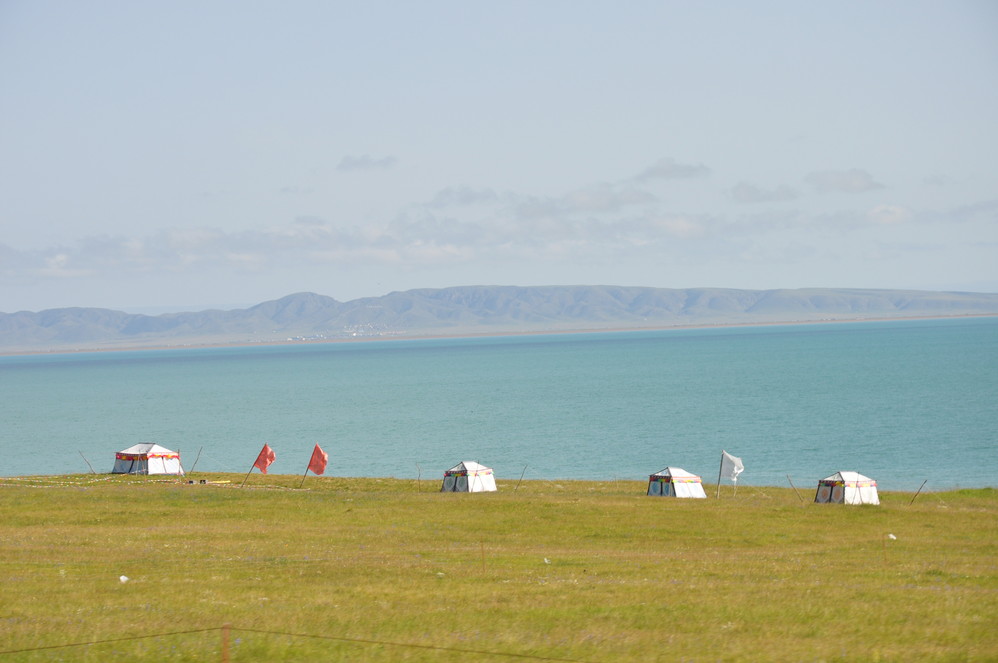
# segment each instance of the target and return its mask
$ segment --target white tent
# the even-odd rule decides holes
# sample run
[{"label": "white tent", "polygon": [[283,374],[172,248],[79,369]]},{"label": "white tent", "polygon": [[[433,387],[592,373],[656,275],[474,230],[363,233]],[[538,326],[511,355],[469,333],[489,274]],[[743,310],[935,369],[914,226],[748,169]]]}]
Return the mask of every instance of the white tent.
[{"label": "white tent", "polygon": [[677,497],[686,498],[706,498],[700,476],[694,475],[680,468],[674,467],[666,467],[666,468],[650,476],[647,494],[653,496]]},{"label": "white tent", "polygon": [[154,474],[183,475],[179,453],[152,443],[140,443],[116,453],[113,473],[153,475]]},{"label": "white tent", "polygon": [[491,492],[497,490],[493,470],[474,461],[465,461],[445,471],[441,492]]},{"label": "white tent", "polygon": [[864,504],[879,505],[879,499],[876,481],[870,478],[853,471],[840,471],[819,481],[815,501],[817,503]]}]

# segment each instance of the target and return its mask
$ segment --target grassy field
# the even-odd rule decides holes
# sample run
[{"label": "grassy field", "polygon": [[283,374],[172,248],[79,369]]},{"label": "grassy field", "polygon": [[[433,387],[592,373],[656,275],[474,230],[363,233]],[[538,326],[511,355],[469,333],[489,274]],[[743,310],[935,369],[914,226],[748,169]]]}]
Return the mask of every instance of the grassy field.
[{"label": "grassy field", "polygon": [[885,493],[879,508],[811,504],[814,487],[801,488],[804,504],[790,488],[723,487],[721,499],[685,500],[646,497],[640,482],[526,481],[500,481],[498,494],[440,494],[438,480],[310,478],[254,474],[241,489],[242,476],[199,474],[194,478],[226,483],[191,484],[161,479],[99,475],[0,479],[0,661],[261,661],[265,660],[434,661],[461,656],[467,660],[679,661],[998,660],[998,491],[989,489],[920,494]]}]

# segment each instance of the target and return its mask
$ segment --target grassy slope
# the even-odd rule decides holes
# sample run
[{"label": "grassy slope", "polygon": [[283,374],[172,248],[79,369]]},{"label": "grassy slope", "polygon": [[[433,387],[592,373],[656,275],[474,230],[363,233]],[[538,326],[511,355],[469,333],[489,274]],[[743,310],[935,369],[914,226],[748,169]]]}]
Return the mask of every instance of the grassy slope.
[{"label": "grassy slope", "polygon": [[[457,654],[432,649],[266,634],[248,629],[590,661],[707,660],[998,660],[998,493],[991,489],[923,494],[909,507],[910,494],[885,494],[880,508],[801,504],[790,489],[741,487],[736,498],[726,486],[721,500],[681,500],[645,497],[640,482],[563,482],[501,482],[498,494],[438,494],[438,482],[310,477],[299,491],[300,477],[252,475],[246,488],[123,477],[49,477],[36,480],[0,480],[0,651],[233,625],[231,660],[436,660]],[[221,631],[0,655],[0,663],[10,660],[219,660]],[[238,483],[242,476],[198,475]],[[475,656],[478,661],[517,659]]]}]

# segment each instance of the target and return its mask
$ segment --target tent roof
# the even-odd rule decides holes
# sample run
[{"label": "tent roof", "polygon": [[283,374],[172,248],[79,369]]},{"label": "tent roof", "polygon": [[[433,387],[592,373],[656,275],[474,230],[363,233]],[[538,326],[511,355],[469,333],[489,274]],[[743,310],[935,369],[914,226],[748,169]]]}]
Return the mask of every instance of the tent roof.
[{"label": "tent roof", "polygon": [[667,476],[675,478],[700,478],[699,476],[688,472],[681,468],[669,466],[650,476]]},{"label": "tent roof", "polygon": [[490,468],[473,461],[464,461],[445,471],[448,472],[469,471],[469,472],[490,470]]},{"label": "tent roof", "polygon": [[837,481],[850,482],[873,481],[870,477],[865,476],[854,471],[839,471],[832,475],[821,480],[822,481]]},{"label": "tent roof", "polygon": [[132,446],[117,453],[129,454],[133,454],[168,453],[175,453],[175,452],[159,445],[154,443],[140,443]]}]

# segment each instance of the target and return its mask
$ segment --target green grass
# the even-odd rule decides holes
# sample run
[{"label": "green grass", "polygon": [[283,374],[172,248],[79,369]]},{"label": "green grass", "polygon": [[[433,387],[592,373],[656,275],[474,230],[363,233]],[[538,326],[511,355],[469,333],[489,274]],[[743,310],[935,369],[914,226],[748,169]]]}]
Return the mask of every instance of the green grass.
[{"label": "green grass", "polygon": [[[300,477],[254,474],[241,489],[242,476],[200,474],[196,477],[233,484],[192,485],[154,478],[87,476],[0,479],[0,652],[0,661],[221,661],[222,625],[231,624],[229,652],[232,661],[287,660],[434,661],[476,650],[475,661],[531,660],[501,654],[584,661],[715,660],[998,660],[998,492],[990,489],[921,494],[910,507],[911,493],[886,493],[879,508],[802,504],[790,488],[723,487],[721,500],[685,500],[645,497],[643,482],[523,481],[500,482],[498,494],[440,494],[438,481],[309,477],[299,490]],[[76,643],[99,644],[41,649]]]}]

